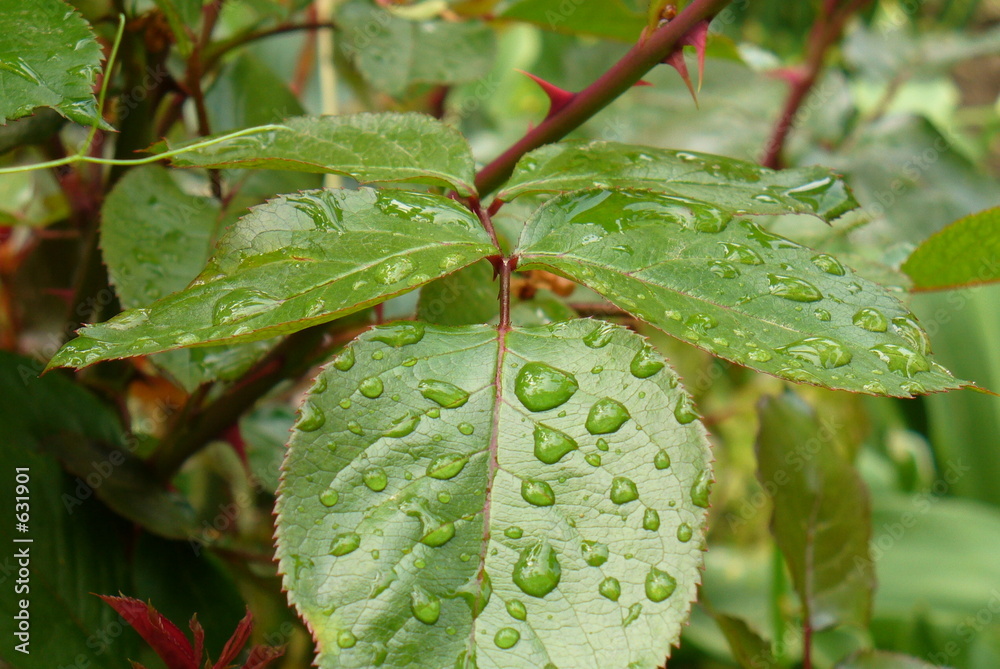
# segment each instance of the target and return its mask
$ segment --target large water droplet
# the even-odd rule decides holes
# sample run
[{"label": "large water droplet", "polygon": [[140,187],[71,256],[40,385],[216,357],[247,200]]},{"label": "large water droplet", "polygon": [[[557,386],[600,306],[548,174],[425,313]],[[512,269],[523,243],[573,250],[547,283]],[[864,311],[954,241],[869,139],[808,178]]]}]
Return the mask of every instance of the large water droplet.
[{"label": "large water droplet", "polygon": [[448,454],[435,457],[427,467],[426,474],[432,478],[442,480],[451,479],[461,472],[468,460],[467,456],[452,454]]},{"label": "large water droplet", "polygon": [[802,279],[783,275],[767,274],[770,294],[795,302],[814,302],[823,299],[822,293],[812,284]]},{"label": "large water droplet", "polygon": [[883,361],[891,371],[911,377],[920,372],[926,372],[930,370],[930,365],[927,359],[920,353],[904,346],[892,344],[880,344],[869,349]]},{"label": "large water droplet", "polygon": [[413,432],[419,423],[421,415],[415,411],[411,411],[401,416],[393,421],[390,427],[383,435],[391,438],[399,438],[407,436]]},{"label": "large water droplet", "polygon": [[677,582],[671,575],[652,566],[645,579],[645,593],[648,599],[653,602],[660,602],[670,597],[676,589]]},{"label": "large water droplet", "polygon": [[534,362],[524,365],[518,374],[515,383],[515,394],[524,406],[534,412],[546,411],[560,406],[569,400],[578,389],[578,383],[573,375],[555,368],[543,363]]},{"label": "large water droplet", "polygon": [[829,274],[843,277],[846,273],[844,266],[833,256],[826,254],[817,254],[811,258],[812,263],[821,270]]},{"label": "large water droplet", "polygon": [[654,467],[659,470],[663,470],[669,468],[671,464],[671,459],[669,453],[664,449],[660,449],[654,457]]},{"label": "large water droplet", "polygon": [[398,257],[387,260],[378,266],[375,270],[375,276],[376,280],[385,285],[391,285],[404,279],[414,272],[414,266],[411,260],[405,257]]},{"label": "large water droplet", "polygon": [[632,480],[625,477],[614,477],[612,481],[610,492],[610,499],[615,503],[621,505],[638,499],[639,495],[636,485]]},{"label": "large water droplet", "polygon": [[555,500],[554,492],[551,486],[547,483],[543,481],[527,479],[522,481],[521,488],[521,494],[523,499],[533,505],[538,506],[550,506],[554,504]]},{"label": "large water droplet", "polygon": [[893,330],[902,337],[917,351],[923,355],[929,354],[931,349],[929,337],[926,333],[919,325],[915,319],[909,316],[901,316],[892,319]]},{"label": "large water droplet", "polygon": [[711,484],[711,474],[706,470],[700,473],[691,488],[691,500],[694,505],[704,508],[709,508],[709,499]]},{"label": "large water droplet", "polygon": [[281,301],[261,291],[249,288],[236,288],[218,300],[214,306],[212,320],[214,325],[218,326],[234,323],[252,316],[272,309],[279,305]]},{"label": "large water droplet", "polygon": [[621,594],[621,589],[620,582],[615,577],[607,577],[601,581],[598,588],[599,594],[612,601],[617,602]]},{"label": "large water droplet", "polygon": [[586,346],[596,349],[602,348],[608,344],[612,339],[616,327],[612,324],[607,322],[603,322],[583,338],[583,341]]},{"label": "large water droplet", "polygon": [[527,617],[527,613],[526,606],[519,600],[514,599],[506,602],[505,608],[510,616],[518,620],[524,621]]},{"label": "large water droplet", "polygon": [[340,371],[347,371],[351,369],[355,363],[355,354],[353,348],[346,348],[333,360],[333,366]]},{"label": "large water droplet", "polygon": [[369,377],[362,380],[359,384],[359,392],[364,396],[368,398],[373,399],[380,397],[384,390],[384,385],[382,381],[379,377]]},{"label": "large water droplet", "polygon": [[342,630],[338,635],[337,640],[338,646],[344,649],[351,648],[356,645],[356,638],[354,634],[348,630]]},{"label": "large water droplet", "polygon": [[647,508],[644,513],[643,518],[643,528],[649,531],[657,531],[660,526],[660,518],[658,513],[655,509]]},{"label": "large water droplet", "polygon": [[469,400],[469,393],[455,385],[444,381],[429,379],[425,379],[418,384],[418,388],[424,397],[433,401],[445,408],[451,409],[463,406]]},{"label": "large water droplet", "polygon": [[322,409],[310,401],[306,401],[302,406],[300,418],[297,424],[297,428],[301,431],[306,432],[316,431],[326,423],[326,417]]},{"label": "large water droplet", "polygon": [[339,494],[337,490],[332,489],[328,489],[319,494],[319,499],[322,504],[327,507],[333,507],[339,500]]},{"label": "large water droplet", "polygon": [[888,325],[888,321],[884,315],[876,309],[872,308],[862,308],[855,313],[853,317],[853,324],[863,329],[873,332],[886,332]]},{"label": "large water droplet", "polygon": [[425,332],[425,325],[420,322],[407,322],[390,325],[377,327],[373,329],[371,339],[387,344],[394,347],[399,347],[416,343],[420,341],[423,337]]},{"label": "large water droplet", "polygon": [[625,406],[613,399],[606,397],[596,402],[590,409],[585,425],[587,430],[592,434],[608,434],[616,432],[624,423],[630,419],[630,415]]},{"label": "large water droplet", "polygon": [[516,629],[509,627],[504,627],[497,631],[494,637],[494,641],[497,647],[501,649],[509,649],[514,647],[519,642],[520,634]]},{"label": "large water droplet", "polygon": [[637,378],[643,379],[651,377],[665,367],[665,363],[660,355],[651,346],[645,345],[635,354],[630,364],[630,372]]},{"label": "large water droplet", "polygon": [[388,479],[387,473],[382,468],[372,468],[365,470],[362,476],[364,484],[371,490],[375,492],[381,492],[387,487]]},{"label": "large water droplet", "polygon": [[837,341],[823,337],[808,337],[801,340],[779,348],[777,350],[792,357],[812,364],[825,369],[832,369],[846,365],[852,360],[853,356],[849,349]]},{"label": "large water droplet", "polygon": [[723,250],[724,258],[728,260],[746,265],[758,265],[763,264],[763,260],[757,252],[750,248],[744,245],[736,243],[730,243],[720,243]]},{"label": "large water droplet", "polygon": [[341,556],[346,555],[356,550],[360,546],[361,536],[354,532],[347,532],[336,535],[331,542],[330,554],[334,556]]},{"label": "large water droplet", "polygon": [[447,521],[432,529],[423,536],[420,540],[423,544],[433,547],[440,547],[452,539],[455,535],[455,527],[453,522]]},{"label": "large water droplet", "polygon": [[584,561],[590,566],[595,567],[599,567],[608,561],[609,553],[609,547],[601,542],[585,540],[581,542],[581,551]]},{"label": "large water droplet", "polygon": [[411,593],[411,611],[414,617],[419,621],[428,625],[432,625],[436,623],[440,617],[441,603],[439,598],[431,594],[420,586],[416,586]]},{"label": "large water droplet", "polygon": [[691,540],[693,533],[691,526],[686,523],[683,523],[678,526],[676,535],[678,540],[685,543]]},{"label": "large water droplet", "polygon": [[558,584],[561,577],[561,568],[555,552],[547,543],[538,542],[521,551],[513,569],[512,575],[514,583],[526,594],[539,598],[543,597],[553,590]]},{"label": "large water droplet", "polygon": [[554,464],[571,451],[578,448],[578,444],[566,434],[552,428],[539,424],[534,429],[534,455],[542,462],[548,464]]},{"label": "large water droplet", "polygon": [[699,418],[692,407],[689,398],[685,395],[681,395],[676,402],[673,412],[676,420],[681,424],[688,424]]}]

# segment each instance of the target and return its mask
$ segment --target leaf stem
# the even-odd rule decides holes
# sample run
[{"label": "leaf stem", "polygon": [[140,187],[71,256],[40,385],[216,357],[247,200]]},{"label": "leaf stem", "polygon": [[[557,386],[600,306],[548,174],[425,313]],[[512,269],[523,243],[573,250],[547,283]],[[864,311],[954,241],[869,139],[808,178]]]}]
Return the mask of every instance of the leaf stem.
[{"label": "leaf stem", "polygon": [[679,43],[699,22],[711,20],[731,0],[693,0],[681,13],[637,44],[603,75],[589,86],[575,95],[567,104],[540,123],[477,174],[476,185],[480,196],[485,196],[498,188],[511,174],[518,160],[529,151],[561,139],[580,126],[640,81],[642,77],[677,49]]},{"label": "leaf stem", "polygon": [[126,19],[124,14],[119,14],[118,28],[103,72],[102,81],[97,103],[98,118],[91,125],[88,134],[81,149],[77,152],[81,155],[88,154],[103,118],[103,111],[114,66],[124,34]]}]

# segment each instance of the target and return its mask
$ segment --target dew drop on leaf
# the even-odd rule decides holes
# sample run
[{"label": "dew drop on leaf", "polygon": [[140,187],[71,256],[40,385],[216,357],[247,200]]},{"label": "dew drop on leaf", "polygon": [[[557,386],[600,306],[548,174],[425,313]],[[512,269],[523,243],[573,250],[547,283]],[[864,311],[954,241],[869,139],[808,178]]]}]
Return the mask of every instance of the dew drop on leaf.
[{"label": "dew drop on leaf", "polygon": [[355,363],[355,356],[353,348],[346,348],[333,360],[333,367],[340,371],[347,371],[351,369]]},{"label": "dew drop on leaf", "polygon": [[384,390],[384,385],[382,381],[379,377],[370,377],[362,380],[359,384],[359,392],[364,396],[368,398],[373,399],[380,397]]},{"label": "dew drop on leaf", "polygon": [[467,463],[467,457],[453,454],[446,454],[434,458],[427,467],[426,474],[432,478],[443,480],[450,479],[460,473]]},{"label": "dew drop on leaf", "polygon": [[843,366],[851,362],[853,355],[848,348],[836,341],[825,337],[808,337],[801,340],[775,349],[791,357],[825,369],[832,369]]},{"label": "dew drop on leaf", "polygon": [[610,495],[611,502],[621,505],[636,500],[639,496],[636,485],[632,480],[625,477],[614,477],[611,484]]},{"label": "dew drop on leaf", "polygon": [[328,489],[319,494],[319,499],[322,504],[327,507],[332,507],[336,505],[339,499],[339,492],[333,489]]},{"label": "dew drop on leaf", "polygon": [[658,569],[653,566],[647,574],[645,581],[645,593],[648,599],[653,602],[660,602],[670,597],[676,589],[676,580],[668,573]]},{"label": "dew drop on leaf", "polygon": [[405,257],[396,257],[388,260],[379,265],[375,270],[375,279],[384,285],[391,285],[404,279],[414,272],[414,266],[411,260]]},{"label": "dew drop on leaf", "polygon": [[555,368],[543,363],[534,362],[524,365],[518,374],[515,381],[515,394],[524,406],[534,412],[546,411],[560,406],[569,400],[578,389],[578,383],[573,375]]},{"label": "dew drop on leaf", "polygon": [[643,528],[649,531],[657,531],[660,526],[660,518],[658,513],[655,509],[647,508],[644,513],[642,522]]},{"label": "dew drop on leaf", "polygon": [[694,505],[704,508],[709,508],[709,498],[711,483],[711,474],[706,470],[700,473],[691,488],[691,500]]},{"label": "dew drop on leaf", "polygon": [[633,376],[640,379],[650,378],[666,366],[663,360],[650,346],[644,346],[635,355],[630,363],[630,371]]},{"label": "dew drop on leaf", "polygon": [[217,301],[213,307],[212,321],[215,326],[231,324],[276,307],[281,301],[259,290],[247,288],[236,288]]},{"label": "dew drop on leaf", "polygon": [[788,300],[798,302],[814,302],[823,299],[822,293],[811,283],[799,278],[775,274],[767,274],[770,294]]},{"label": "dew drop on leaf", "polygon": [[596,447],[600,450],[605,452],[609,450],[609,446],[606,440],[600,437],[596,442]]},{"label": "dew drop on leaf", "polygon": [[442,546],[452,539],[455,535],[455,527],[453,522],[448,521],[433,529],[422,537],[420,541],[424,544],[435,548]]},{"label": "dew drop on leaf", "polygon": [[537,459],[546,464],[554,464],[570,452],[578,448],[577,442],[562,432],[538,423],[534,430],[534,454]]},{"label": "dew drop on leaf", "polygon": [[385,471],[380,468],[372,468],[365,471],[362,476],[365,486],[375,492],[381,492],[386,488],[388,481],[388,477]]},{"label": "dew drop on leaf", "polygon": [[642,604],[637,602],[631,605],[628,610],[627,615],[623,618],[622,625],[623,627],[627,627],[638,619],[642,612]]},{"label": "dew drop on leaf", "polygon": [[928,354],[931,349],[929,338],[913,317],[906,316],[892,318],[892,322],[893,330],[907,341],[915,350],[924,355]]},{"label": "dew drop on leaf", "polygon": [[585,540],[581,542],[581,553],[585,562],[590,566],[594,567],[598,567],[607,562],[609,555],[609,547],[601,542]]},{"label": "dew drop on leaf", "polygon": [[671,459],[669,454],[665,449],[661,449],[656,454],[653,461],[656,469],[661,470],[669,468],[671,464]]},{"label": "dew drop on leaf", "polygon": [[391,438],[402,438],[412,433],[416,428],[420,420],[420,414],[414,411],[411,411],[394,420],[389,428],[383,435]]},{"label": "dew drop on leaf", "polygon": [[871,382],[864,385],[863,389],[867,392],[880,395],[884,395],[888,393],[887,388],[880,381],[874,381],[876,382]]},{"label": "dew drop on leaf", "polygon": [[698,418],[690,403],[689,398],[685,395],[681,395],[676,402],[673,412],[676,420],[682,425],[691,423]]},{"label": "dew drop on leaf", "polygon": [[603,322],[583,338],[584,345],[594,349],[600,349],[607,345],[611,340],[616,329],[611,323]]},{"label": "dew drop on leaf", "polygon": [[342,556],[354,552],[360,545],[360,535],[354,532],[349,532],[336,535],[331,542],[330,554],[334,556]]},{"label": "dew drop on leaf", "polygon": [[763,260],[757,252],[750,248],[744,245],[736,243],[730,243],[720,243],[723,250],[724,258],[731,261],[746,265],[759,265],[763,264]]},{"label": "dew drop on leaf", "polygon": [[711,261],[709,264],[709,270],[718,277],[728,279],[733,279],[740,276],[739,270],[731,263],[724,261]]},{"label": "dew drop on leaf", "polygon": [[930,370],[930,365],[927,359],[920,353],[904,346],[893,344],[880,344],[868,349],[878,356],[886,365],[890,371],[910,377],[920,372],[926,372]]},{"label": "dew drop on leaf", "polygon": [[598,454],[587,454],[584,459],[589,464],[594,467],[599,467],[602,463],[602,457]]},{"label": "dew drop on leaf", "polygon": [[363,429],[357,421],[352,420],[348,422],[347,426],[349,431],[359,436],[364,434]]},{"label": "dew drop on leaf", "polygon": [[458,431],[462,434],[468,436],[473,434],[475,430],[474,426],[467,422],[461,422],[457,427]]},{"label": "dew drop on leaf", "polygon": [[676,535],[678,540],[685,543],[691,540],[693,533],[691,526],[686,523],[683,523],[678,526]]},{"label": "dew drop on leaf", "polygon": [[810,258],[813,264],[822,271],[832,275],[843,276],[847,273],[844,267],[834,256],[826,254],[818,254]]},{"label": "dew drop on leaf", "polygon": [[427,625],[432,625],[436,623],[440,616],[441,604],[439,598],[431,594],[419,586],[416,586],[411,593],[411,611],[414,617],[419,621]]},{"label": "dew drop on leaf", "polygon": [[548,543],[538,542],[522,550],[513,568],[512,577],[515,584],[526,594],[538,598],[542,598],[554,589],[559,583],[562,571],[555,552]]},{"label": "dew drop on leaf", "polygon": [[609,398],[603,398],[595,403],[590,410],[585,425],[587,430],[592,434],[606,434],[613,433],[620,429],[623,424],[630,419],[630,415],[626,407],[616,400]]},{"label": "dew drop on leaf", "polygon": [[420,322],[407,322],[390,325],[377,327],[373,329],[371,337],[372,340],[384,343],[394,347],[399,347],[417,343],[423,338],[425,331],[425,325]]},{"label": "dew drop on leaf", "polygon": [[316,431],[326,423],[326,417],[323,411],[318,406],[308,401],[303,404],[301,412],[301,416],[297,426],[300,431],[309,432]]},{"label": "dew drop on leaf", "polygon": [[866,330],[873,332],[886,332],[888,328],[888,321],[884,315],[876,309],[872,308],[862,308],[855,313],[852,320],[854,325]]},{"label": "dew drop on leaf", "polygon": [[523,531],[521,527],[515,526],[509,526],[504,532],[505,536],[511,539],[520,539],[523,535]]},{"label": "dew drop on leaf", "polygon": [[527,616],[526,606],[519,600],[514,599],[507,602],[505,606],[509,615],[514,618],[522,621],[526,620]]},{"label": "dew drop on leaf", "polygon": [[816,308],[813,313],[817,320],[824,322],[829,322],[832,317],[829,311],[821,308]]},{"label": "dew drop on leaf", "polygon": [[621,589],[620,582],[615,577],[607,577],[601,581],[598,587],[599,594],[612,601],[617,602],[621,594]]},{"label": "dew drop on leaf", "polygon": [[435,402],[444,408],[451,409],[460,407],[467,403],[469,397],[469,393],[455,385],[447,382],[431,379],[425,379],[418,384],[418,389],[425,398]]},{"label": "dew drop on leaf", "polygon": [[520,640],[520,634],[515,628],[505,627],[497,631],[494,638],[495,645],[502,649],[509,649],[514,647]]},{"label": "dew drop on leaf", "polygon": [[521,494],[523,499],[534,506],[552,506],[555,502],[555,498],[554,491],[548,483],[541,481],[528,479],[521,482]]}]

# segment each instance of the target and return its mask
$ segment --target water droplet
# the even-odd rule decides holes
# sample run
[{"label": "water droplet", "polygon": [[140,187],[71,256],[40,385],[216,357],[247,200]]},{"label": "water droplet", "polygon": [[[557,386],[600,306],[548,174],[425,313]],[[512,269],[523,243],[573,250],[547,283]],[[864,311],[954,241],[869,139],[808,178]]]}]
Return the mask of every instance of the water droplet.
[{"label": "water droplet", "polygon": [[730,243],[719,243],[722,247],[725,260],[731,261],[746,265],[758,265],[763,264],[763,260],[757,252],[750,248],[744,245],[736,243]]},{"label": "water droplet", "polygon": [[817,320],[825,322],[829,322],[832,317],[829,311],[821,308],[816,308],[813,313]]},{"label": "water droplet", "polygon": [[722,261],[711,261],[709,264],[709,270],[718,277],[728,279],[733,279],[740,276],[740,272],[735,266],[728,262]]},{"label": "water droplet", "polygon": [[873,332],[886,332],[888,327],[888,321],[884,315],[879,311],[873,308],[862,308],[853,315],[853,324],[863,329]]},{"label": "water droplet", "polygon": [[812,263],[821,270],[829,274],[843,277],[846,273],[844,266],[833,256],[826,254],[817,254],[811,258]]},{"label": "water droplet", "polygon": [[824,295],[814,286],[805,280],[784,275],[768,274],[769,290],[770,294],[795,302],[814,302],[822,299]]},{"label": "water droplet", "polygon": [[328,489],[319,494],[319,499],[322,504],[327,507],[332,507],[336,505],[339,499],[339,492],[333,489]]},{"label": "water droplet", "polygon": [[753,199],[760,202],[768,204],[778,204],[779,201],[775,198],[765,193],[753,195]]},{"label": "water droplet", "polygon": [[338,635],[337,640],[338,646],[344,649],[352,648],[357,642],[355,635],[348,630],[342,630]]},{"label": "water droplet", "polygon": [[671,459],[669,454],[665,449],[661,449],[656,454],[653,461],[656,469],[661,470],[669,468],[671,464]]},{"label": "water droplet", "polygon": [[512,575],[514,583],[526,594],[539,598],[543,597],[554,589],[559,583],[561,576],[561,568],[555,552],[547,543],[537,542],[521,551],[513,569]]},{"label": "water droplet", "polygon": [[455,527],[453,522],[447,521],[428,532],[420,539],[421,543],[435,548],[443,545],[452,539],[455,535]]},{"label": "water droplet", "polygon": [[584,459],[589,464],[594,467],[599,467],[602,463],[602,459],[600,455],[596,454],[587,454]]},{"label": "water droplet", "polygon": [[597,349],[602,348],[608,344],[611,340],[615,331],[615,326],[607,322],[603,322],[599,325],[587,335],[583,339],[584,344],[591,348]]},{"label": "water droplet", "polygon": [[334,556],[342,556],[353,552],[360,546],[361,536],[354,532],[347,532],[336,535],[332,541],[330,550],[330,554]]},{"label": "water droplet", "polygon": [[432,478],[443,480],[451,479],[461,472],[468,460],[467,456],[452,454],[448,454],[435,457],[427,467],[426,474]]},{"label": "water droplet", "polygon": [[425,412],[428,417],[433,418],[439,418],[441,414],[440,409],[436,407],[432,407]]},{"label": "water droplet", "polygon": [[523,536],[523,531],[521,527],[515,526],[511,526],[506,529],[504,533],[506,537],[514,540],[519,539]]},{"label": "water droplet", "polygon": [[353,348],[345,348],[333,361],[333,366],[340,371],[347,371],[351,369],[355,363],[355,356]]},{"label": "water droplet", "polygon": [[534,430],[534,454],[537,459],[546,464],[554,464],[567,454],[578,448],[578,443],[564,433],[539,423]]},{"label": "water droplet", "polygon": [[886,388],[881,382],[875,381],[864,385],[863,388],[866,392],[882,395],[889,394]]},{"label": "water droplet", "polygon": [[674,415],[679,424],[688,424],[699,418],[693,409],[687,396],[682,394],[678,399],[674,408]]},{"label": "water droplet", "polygon": [[592,367],[591,372],[593,374],[599,374],[603,372],[604,371],[604,367],[600,365],[599,365]]},{"label": "water droplet", "polygon": [[300,419],[297,424],[297,428],[301,431],[306,432],[316,431],[326,423],[326,416],[322,410],[312,402],[306,401],[302,406]]},{"label": "water droplet", "polygon": [[773,355],[769,352],[760,348],[753,347],[748,349],[746,356],[752,361],[760,363],[766,362],[772,359]]},{"label": "water droplet", "polygon": [[348,422],[347,426],[349,431],[359,436],[365,434],[362,428],[358,422],[353,420]]},{"label": "water droplet", "polygon": [[440,599],[419,586],[415,586],[414,590],[411,593],[411,612],[416,619],[424,624],[431,625],[435,624],[439,620],[441,607]]},{"label": "water droplet", "polygon": [[587,430],[592,434],[608,434],[616,432],[624,423],[630,419],[630,415],[625,406],[615,400],[606,397],[596,402],[590,409],[585,425]]},{"label": "water droplet", "polygon": [[442,491],[437,494],[437,498],[440,503],[445,504],[449,503],[452,499],[452,495],[446,491]]},{"label": "water droplet", "polygon": [[359,392],[364,396],[368,398],[373,399],[380,397],[383,393],[384,387],[382,380],[378,377],[369,377],[362,380],[359,385]]},{"label": "water droplet", "polygon": [[377,327],[373,329],[373,333],[370,338],[375,341],[381,342],[394,347],[399,347],[416,343],[422,339],[425,333],[425,325],[420,322],[407,322]]},{"label": "water droplet", "polygon": [[809,337],[777,349],[793,358],[804,361],[825,369],[832,369],[849,364],[853,357],[852,353],[842,344],[834,340],[823,337]]},{"label": "water droplet", "polygon": [[678,526],[676,535],[678,540],[685,543],[691,540],[693,533],[691,526],[686,523],[683,523]]},{"label": "water droplet", "polygon": [[397,257],[385,261],[375,269],[375,279],[384,285],[390,285],[402,280],[414,272],[414,265],[407,257]]},{"label": "water droplet", "polygon": [[615,577],[607,577],[601,581],[598,588],[599,594],[608,599],[615,602],[619,600],[621,593],[621,589],[620,582]]},{"label": "water droplet", "polygon": [[585,540],[581,542],[581,553],[585,562],[590,566],[595,567],[599,567],[607,562],[609,555],[609,547],[601,542]]},{"label": "water droplet", "polygon": [[700,473],[691,488],[691,500],[694,505],[704,508],[709,508],[709,499],[711,484],[711,474],[706,470]]},{"label": "water droplet", "polygon": [[422,569],[426,567],[426,562],[421,558],[417,558],[414,562],[414,566],[418,569]]},{"label": "water droplet", "polygon": [[468,436],[473,434],[475,430],[474,426],[467,422],[461,422],[457,427],[458,431],[462,434]]},{"label": "water droplet", "polygon": [[631,480],[625,477],[614,477],[612,481],[610,492],[610,499],[615,503],[621,505],[636,500],[639,496],[636,484]]},{"label": "water droplet", "polygon": [[671,575],[652,566],[645,579],[645,593],[648,599],[653,602],[660,602],[670,597],[676,589],[677,582]]},{"label": "water droplet", "polygon": [[658,512],[654,509],[648,508],[644,511],[643,520],[643,528],[649,531],[657,531],[660,526],[660,518]]},{"label": "water droplet", "polygon": [[350,409],[352,405],[351,399],[347,398],[343,398],[345,399],[340,400],[339,405],[342,409]]},{"label": "water droplet", "polygon": [[909,316],[901,316],[892,319],[893,330],[902,337],[917,351],[923,355],[929,354],[931,350],[929,337],[919,325],[915,319]]},{"label": "water droplet", "polygon": [[623,619],[622,626],[627,627],[638,619],[642,611],[642,604],[637,602],[630,606],[626,615]]},{"label": "water droplet", "polygon": [[596,446],[599,450],[607,452],[609,450],[609,446],[606,440],[600,437],[596,442]]},{"label": "water droplet", "polygon": [[780,236],[771,233],[764,230],[759,226],[749,221],[742,221],[741,223],[747,231],[747,236],[758,243],[761,247],[772,250],[781,249],[792,249],[801,248],[801,245]]},{"label": "water droplet", "polygon": [[515,394],[524,406],[534,412],[546,411],[560,406],[569,400],[578,389],[578,383],[572,375],[543,363],[533,362],[525,365],[519,372],[515,381]]},{"label": "water droplet", "polygon": [[320,374],[315,380],[311,393],[315,395],[316,394],[322,394],[327,390],[328,384],[326,376]]},{"label": "water droplet", "polygon": [[214,305],[212,319],[213,325],[220,326],[234,323],[275,308],[280,305],[281,301],[259,290],[248,288],[236,288],[217,301]]},{"label": "water droplet", "polygon": [[504,627],[497,631],[494,637],[494,641],[497,647],[504,650],[512,648],[520,641],[520,634],[516,629],[509,627]]},{"label": "water droplet", "polygon": [[411,411],[395,419],[392,423],[390,427],[383,435],[391,438],[401,438],[409,435],[415,430],[420,420],[421,414],[415,411]]},{"label": "water droplet", "polygon": [[924,356],[916,351],[900,345],[890,344],[880,344],[868,349],[881,359],[891,371],[911,377],[920,372],[926,372],[930,370],[930,364]]},{"label": "water droplet", "polygon": [[714,317],[708,314],[696,313],[692,315],[685,321],[685,325],[693,330],[704,334],[709,330],[717,327],[718,323]]},{"label": "water droplet", "polygon": [[900,384],[902,389],[909,393],[913,395],[917,395],[926,393],[926,389],[923,385],[918,382],[914,381],[907,381]]},{"label": "water droplet", "polygon": [[364,484],[371,490],[375,492],[381,492],[386,488],[388,481],[388,477],[385,471],[380,468],[372,468],[365,471],[362,476]]},{"label": "water droplet", "polygon": [[505,607],[509,615],[514,618],[522,621],[526,620],[527,614],[525,605],[518,599],[507,601]]},{"label": "water droplet", "polygon": [[429,379],[425,379],[418,384],[418,388],[424,397],[435,402],[444,408],[451,409],[463,406],[469,400],[469,393],[455,385],[444,381]]},{"label": "water droplet", "polygon": [[665,363],[661,356],[650,346],[645,345],[634,356],[630,364],[630,370],[633,376],[642,379],[648,378],[654,375],[665,367]]},{"label": "water droplet", "polygon": [[521,495],[524,500],[536,506],[550,506],[554,504],[555,500],[554,492],[550,485],[544,481],[532,480],[528,479],[522,481],[521,488]]}]

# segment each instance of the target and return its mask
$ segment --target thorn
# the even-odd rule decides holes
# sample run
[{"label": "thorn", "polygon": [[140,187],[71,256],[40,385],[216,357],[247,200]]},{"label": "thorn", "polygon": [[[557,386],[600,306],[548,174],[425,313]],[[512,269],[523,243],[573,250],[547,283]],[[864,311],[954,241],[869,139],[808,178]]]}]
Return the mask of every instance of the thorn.
[{"label": "thorn", "polygon": [[633,85],[633,87],[645,87],[652,86],[654,85],[650,82],[645,80],[640,80]]},{"label": "thorn", "polygon": [[691,29],[679,42],[680,46],[689,45],[694,47],[697,53],[698,59],[698,70],[699,78],[698,91],[700,92],[704,76],[705,57],[706,53],[707,39],[709,28],[709,21],[703,20],[695,24]]},{"label": "thorn", "polygon": [[532,80],[541,87],[550,100],[550,108],[546,118],[548,118],[557,113],[567,105],[574,98],[576,94],[560,88],[528,72],[521,70],[517,70]]},{"label": "thorn", "polygon": [[683,47],[679,47],[662,62],[669,65],[676,69],[686,84],[697,107],[699,106],[696,93],[691,81],[683,52]]}]

